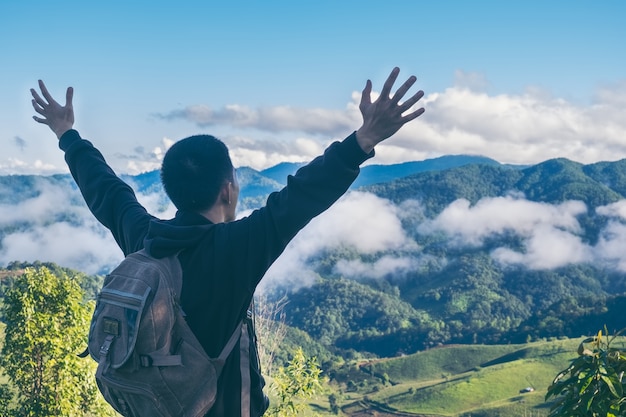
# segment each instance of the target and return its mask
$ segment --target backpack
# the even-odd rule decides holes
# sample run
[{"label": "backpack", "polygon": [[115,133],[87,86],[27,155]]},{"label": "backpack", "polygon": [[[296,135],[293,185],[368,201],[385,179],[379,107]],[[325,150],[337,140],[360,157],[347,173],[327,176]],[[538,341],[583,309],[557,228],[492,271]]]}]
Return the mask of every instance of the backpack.
[{"label": "backpack", "polygon": [[249,337],[246,323],[242,320],[233,333],[218,358],[209,358],[185,321],[184,314],[179,304],[179,297],[182,286],[182,270],[176,255],[161,259],[151,258],[144,249],[128,256],[105,279],[103,287],[98,296],[89,331],[88,352],[98,364],[96,375],[97,384],[106,401],[119,413],[127,417],[171,417],[175,416],[194,417],[204,416],[215,402],[218,379],[227,358],[238,340],[241,348],[242,404],[249,396],[249,384],[246,393],[244,369],[248,364]]}]

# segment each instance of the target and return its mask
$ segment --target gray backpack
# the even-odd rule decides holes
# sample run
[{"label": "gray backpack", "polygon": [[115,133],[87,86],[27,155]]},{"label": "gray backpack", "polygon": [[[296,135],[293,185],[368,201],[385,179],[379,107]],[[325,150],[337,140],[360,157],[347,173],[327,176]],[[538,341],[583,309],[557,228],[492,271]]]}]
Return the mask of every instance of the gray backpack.
[{"label": "gray backpack", "polygon": [[[237,327],[218,358],[209,358],[187,324],[179,304],[179,296],[182,286],[182,272],[180,264],[176,256],[158,259],[149,256],[144,249],[126,257],[124,261],[107,276],[98,298],[89,333],[88,351],[92,358],[98,362],[96,381],[103,396],[116,411],[127,417],[171,417],[176,416],[193,417],[204,416],[211,408],[216,398],[217,382],[225,361],[236,344],[240,340],[242,361],[248,362],[249,335],[246,324],[242,322]],[[242,398],[249,397],[249,386],[247,394],[242,383]]]}]

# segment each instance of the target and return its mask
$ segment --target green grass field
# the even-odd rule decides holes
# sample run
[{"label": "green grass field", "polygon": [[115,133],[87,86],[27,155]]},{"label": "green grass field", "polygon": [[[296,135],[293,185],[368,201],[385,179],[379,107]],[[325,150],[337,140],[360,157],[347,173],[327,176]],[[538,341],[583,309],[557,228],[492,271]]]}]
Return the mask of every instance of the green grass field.
[{"label": "green grass field", "polygon": [[[546,390],[558,372],[566,368],[574,357],[581,338],[541,342],[518,345],[486,346],[476,345],[444,347],[402,357],[359,364],[364,379],[368,379],[369,383],[358,385],[359,389],[344,396],[344,410],[350,410],[349,405],[365,400],[388,411],[388,415],[396,415],[471,416],[546,416],[550,407],[544,400]],[[619,338],[613,346],[626,346],[625,338]],[[353,368],[348,377],[353,381],[358,377]],[[534,388],[533,392],[521,393],[527,387]],[[377,385],[371,383],[372,377],[381,383]],[[390,382],[382,385],[385,380]]]},{"label": "green grass field", "polygon": [[[309,409],[303,416],[331,416],[329,398],[332,394],[336,399],[342,416],[359,417],[369,415],[374,408],[379,417],[405,416],[476,417],[540,417],[548,415],[549,405],[544,400],[545,393],[553,378],[574,359],[581,338],[539,342],[516,345],[461,345],[438,348],[401,357],[349,363],[335,373],[330,383],[325,385],[326,391],[311,402]],[[626,338],[622,337],[613,342],[613,346],[626,348]],[[4,337],[3,326],[0,322],[0,346]],[[524,393],[519,391],[531,386],[535,391]],[[0,383],[7,382],[6,377],[0,376]]]}]

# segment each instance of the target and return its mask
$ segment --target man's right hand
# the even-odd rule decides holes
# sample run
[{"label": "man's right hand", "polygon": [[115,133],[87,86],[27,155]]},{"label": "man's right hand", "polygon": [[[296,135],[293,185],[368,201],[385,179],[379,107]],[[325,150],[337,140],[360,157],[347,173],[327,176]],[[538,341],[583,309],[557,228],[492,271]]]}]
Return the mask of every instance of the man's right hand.
[{"label": "man's right hand", "polygon": [[359,108],[363,117],[363,125],[356,131],[357,141],[364,152],[370,153],[376,145],[396,133],[403,125],[424,113],[424,107],[403,116],[402,114],[408,110],[422,98],[425,93],[421,90],[401,104],[398,103],[415,82],[417,77],[410,76],[391,98],[390,95],[391,89],[399,74],[399,70],[396,66],[391,73],[385,83],[379,97],[371,103],[372,82],[368,80],[363,91]]},{"label": "man's right hand", "polygon": [[39,80],[38,83],[43,99],[39,95],[33,88],[30,91],[33,97],[32,104],[35,111],[44,117],[32,116],[36,122],[48,125],[50,129],[54,132],[58,139],[66,132],[72,128],[74,123],[74,115],[72,103],[73,93],[73,87],[68,87],[66,93],[66,105],[62,106],[54,100],[48,91],[43,81]]}]

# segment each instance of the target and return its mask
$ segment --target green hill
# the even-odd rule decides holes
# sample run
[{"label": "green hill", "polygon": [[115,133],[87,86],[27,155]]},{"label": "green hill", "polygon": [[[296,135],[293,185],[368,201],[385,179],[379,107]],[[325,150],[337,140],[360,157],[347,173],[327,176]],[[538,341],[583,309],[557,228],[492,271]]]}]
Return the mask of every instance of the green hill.
[{"label": "green hill", "polygon": [[412,175],[386,183],[373,185],[363,188],[365,190],[392,201],[397,204],[407,200],[417,200],[422,203],[427,217],[431,217],[440,212],[451,203],[460,198],[464,198],[473,203],[478,202],[481,198],[501,196],[514,188],[515,184],[523,175],[522,171],[501,166],[477,164],[439,171],[430,171]]},{"label": "green hill", "polygon": [[528,200],[555,203],[571,200],[583,201],[592,208],[614,202],[626,196],[626,160],[616,162],[585,165],[565,159],[553,159],[527,168],[515,169],[501,165],[481,164],[473,164],[440,171],[431,171],[412,175],[386,183],[365,187],[366,190],[398,203],[410,199],[420,200],[425,205],[427,217],[438,213],[455,200],[463,198],[474,204],[483,198],[501,196],[514,192],[522,193]]},{"label": "green hill", "polygon": [[[543,400],[547,389],[557,373],[566,367],[575,356],[578,345],[582,339],[555,340],[516,345],[496,345],[454,346],[432,349],[411,355],[390,359],[361,362],[357,368],[346,366],[334,375],[334,381],[347,393],[343,411],[355,416],[360,409],[376,409],[380,416],[401,416],[406,415],[429,416],[521,416],[545,416],[550,405]],[[626,347],[626,339],[620,337],[614,346]]]}]

